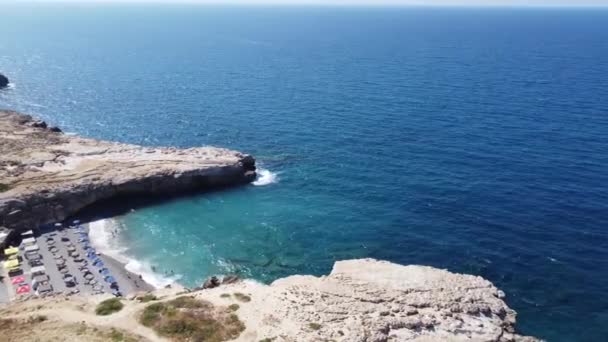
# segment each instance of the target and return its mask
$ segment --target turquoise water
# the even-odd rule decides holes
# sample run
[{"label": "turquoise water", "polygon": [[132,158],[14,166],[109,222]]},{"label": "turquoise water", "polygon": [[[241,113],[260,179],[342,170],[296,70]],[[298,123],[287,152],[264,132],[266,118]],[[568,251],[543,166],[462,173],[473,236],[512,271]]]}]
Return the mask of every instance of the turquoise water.
[{"label": "turquoise water", "polygon": [[87,136],[148,145],[196,146],[210,144],[238,149],[256,155],[259,165],[277,175],[275,182],[185,198],[135,210],[117,219],[121,252],[155,267],[160,275],[173,271],[186,285],[197,285],[210,274],[236,272],[264,281],[296,273],[326,274],[335,260],[358,257],[374,257],[406,264],[423,264],[484,276],[506,292],[508,304],[519,312],[519,330],[554,341],[608,341],[608,79],[608,11],[603,10],[264,8],[173,6],[36,6],[5,6],[0,44],[0,70],[13,79],[13,88],[0,92],[0,105],[34,114],[71,132]]}]

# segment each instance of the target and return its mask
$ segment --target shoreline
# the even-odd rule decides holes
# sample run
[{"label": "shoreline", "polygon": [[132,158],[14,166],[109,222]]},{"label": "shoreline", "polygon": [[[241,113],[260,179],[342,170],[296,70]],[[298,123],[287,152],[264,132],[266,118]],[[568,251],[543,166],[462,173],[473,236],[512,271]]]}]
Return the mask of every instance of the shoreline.
[{"label": "shoreline", "polygon": [[2,225],[16,233],[49,223],[60,222],[76,215],[84,209],[98,203],[133,196],[159,196],[182,195],[193,192],[199,192],[234,186],[249,184],[257,178],[255,158],[250,155],[228,149],[208,146],[182,149],[174,147],[152,147],[99,140],[64,134],[59,127],[51,127],[45,122],[14,111],[0,110],[0,166],[0,215],[3,219]]},{"label": "shoreline", "polygon": [[113,274],[116,279],[120,280],[129,280],[127,281],[122,281],[121,284],[128,284],[129,289],[124,293],[130,295],[138,292],[148,292],[153,291],[159,289],[148,283],[139,275],[131,272],[127,269],[125,264],[106,254],[100,252],[99,256],[104,262],[108,268],[114,270]]},{"label": "shoreline", "polygon": [[[120,245],[121,241],[118,238],[118,234],[115,221],[117,217],[107,217],[87,222],[82,224],[87,227],[92,245],[95,247],[101,257],[116,268],[120,270],[121,276],[129,283],[133,285],[132,292],[141,291],[148,291],[162,289],[168,286],[172,287],[187,288],[174,279],[156,272],[152,267],[146,267],[147,264],[130,255],[122,252],[126,248]],[[139,266],[140,270],[129,269],[130,264],[135,267]]]}]

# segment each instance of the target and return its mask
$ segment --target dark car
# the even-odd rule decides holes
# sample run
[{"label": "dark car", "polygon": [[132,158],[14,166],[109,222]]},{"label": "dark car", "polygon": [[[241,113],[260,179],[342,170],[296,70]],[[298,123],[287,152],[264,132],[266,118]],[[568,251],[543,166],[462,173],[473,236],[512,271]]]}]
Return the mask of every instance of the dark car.
[{"label": "dark car", "polygon": [[66,286],[68,287],[72,287],[76,286],[76,282],[77,284],[75,277],[70,274],[66,274],[63,276],[63,280]]}]

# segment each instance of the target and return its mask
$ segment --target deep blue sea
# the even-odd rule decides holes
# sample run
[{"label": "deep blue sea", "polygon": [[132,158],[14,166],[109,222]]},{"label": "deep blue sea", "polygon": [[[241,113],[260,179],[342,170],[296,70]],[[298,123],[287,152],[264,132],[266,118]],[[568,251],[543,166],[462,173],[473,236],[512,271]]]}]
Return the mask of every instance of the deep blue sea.
[{"label": "deep blue sea", "polygon": [[371,257],[407,264],[424,264],[484,276],[506,292],[508,304],[519,312],[519,330],[552,341],[608,341],[608,10],[557,9],[230,7],[159,5],[3,5],[0,38],[0,70],[13,81],[11,88],[0,92],[0,106],[27,112],[79,135],[146,145],[200,146],[209,144],[237,149],[256,155],[259,166],[268,171],[261,186],[249,186],[179,199],[133,211],[114,220],[121,252],[155,268],[159,275],[173,272],[180,282],[193,287],[211,274],[237,272],[265,282],[296,273],[327,274],[336,259]]}]

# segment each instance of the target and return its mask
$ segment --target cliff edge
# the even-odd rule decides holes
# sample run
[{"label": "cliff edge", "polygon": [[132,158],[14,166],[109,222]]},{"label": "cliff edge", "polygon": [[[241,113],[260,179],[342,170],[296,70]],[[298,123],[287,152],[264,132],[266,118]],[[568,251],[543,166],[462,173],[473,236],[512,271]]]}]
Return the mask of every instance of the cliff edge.
[{"label": "cliff edge", "polygon": [[182,149],[167,147],[149,147],[83,138],[64,134],[57,127],[48,127],[46,123],[26,115],[11,111],[0,111],[0,219],[0,225],[12,229],[29,229],[40,224],[61,221],[85,207],[102,200],[135,194],[167,194],[247,183],[255,179],[255,160],[251,156],[223,148],[205,147]]},{"label": "cliff edge", "polygon": [[[206,312],[228,310],[235,314],[230,322],[242,322],[234,341],[253,341],[298,342],[321,341],[362,342],[415,341],[422,342],[439,341],[532,342],[538,339],[518,335],[515,330],[515,312],[504,303],[502,292],[481,277],[451,273],[447,271],[423,266],[406,266],[370,259],[338,261],[329,276],[293,276],[277,280],[269,286],[251,281],[242,281],[208,289],[189,292],[179,288],[158,290],[141,298],[152,298],[152,302],[144,303],[135,296],[123,301],[125,308],[109,316],[95,316],[95,305],[107,297],[91,296],[58,297],[30,300],[0,308],[0,316],[15,323],[22,322],[28,328],[12,339],[25,341],[34,336],[48,334],[48,327],[54,327],[64,335],[59,339],[68,340],[69,329],[60,328],[79,324],[82,331],[102,331],[111,329],[123,332],[138,341],[180,341],[191,340],[180,331],[168,336],[165,329],[145,324],[143,312],[152,304],[158,308],[176,301],[197,300],[205,305]],[[205,320],[189,321],[187,308],[179,310],[186,314],[184,323],[190,322],[192,330],[220,329],[218,321]],[[38,329],[35,325],[37,315],[43,315],[46,319]],[[6,326],[4,334],[17,334],[20,330]],[[177,316],[172,316],[170,324],[182,324]]]}]

